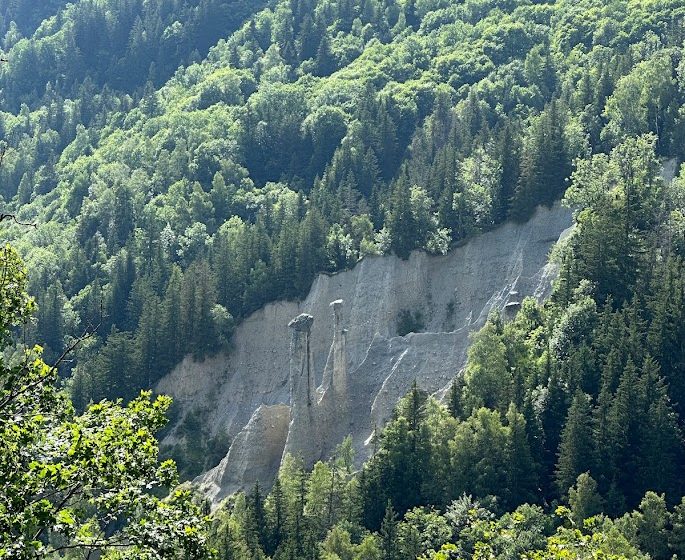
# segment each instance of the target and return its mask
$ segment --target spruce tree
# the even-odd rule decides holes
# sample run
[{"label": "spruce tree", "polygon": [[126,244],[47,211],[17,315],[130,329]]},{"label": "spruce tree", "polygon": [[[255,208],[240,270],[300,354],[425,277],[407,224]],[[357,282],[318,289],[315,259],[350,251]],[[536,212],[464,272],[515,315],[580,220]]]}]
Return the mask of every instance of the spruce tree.
[{"label": "spruce tree", "polygon": [[395,185],[390,201],[390,207],[386,225],[390,231],[391,241],[391,248],[397,256],[403,259],[407,259],[413,249],[417,248],[417,241],[415,236],[416,222],[411,205],[411,191],[409,185],[406,180],[398,180]]},{"label": "spruce tree", "polygon": [[267,501],[266,506],[267,524],[269,537],[268,540],[268,545],[265,549],[265,553],[269,556],[273,556],[283,541],[286,535],[285,527],[286,521],[286,507],[285,498],[280,477],[277,476]]},{"label": "spruce tree", "polygon": [[182,330],[183,321],[181,310],[183,275],[180,269],[173,265],[161,307],[160,335],[159,339],[164,342],[165,351],[161,357],[161,369],[167,371],[177,364],[184,352],[184,338],[185,334]]},{"label": "spruce tree", "polygon": [[398,560],[400,557],[400,553],[398,539],[398,520],[397,515],[390,501],[388,501],[380,530],[382,554],[382,560]]},{"label": "spruce tree", "polygon": [[513,509],[524,503],[532,503],[538,500],[538,484],[537,467],[533,460],[527,434],[525,419],[513,403],[509,407],[506,417],[508,430],[507,453],[508,458],[507,475],[507,494],[506,501],[509,508]]},{"label": "spruce tree", "polygon": [[592,435],[592,414],[589,396],[578,391],[573,398],[561,436],[556,474],[557,487],[560,495],[566,495],[569,489],[574,483],[578,475],[584,472],[593,470],[594,464],[594,443]]},{"label": "spruce tree", "polygon": [[639,383],[640,399],[642,403],[640,411],[641,421],[642,442],[639,472],[640,480],[646,481],[642,488],[666,493],[671,496],[679,495],[684,489],[679,473],[683,458],[683,438],[677,415],[668,395],[668,389],[664,380],[660,375],[658,364],[651,357],[647,357],[642,368]]},{"label": "spruce tree", "polygon": [[245,531],[247,543],[251,550],[255,551],[259,550],[263,550],[268,547],[268,536],[264,506],[264,501],[258,481],[254,486],[250,494],[247,498],[246,509]]},{"label": "spruce tree", "polygon": [[315,59],[316,76],[327,76],[333,73],[336,68],[336,61],[330,46],[330,40],[327,33],[324,32],[318,47]]},{"label": "spruce tree", "polygon": [[571,509],[571,518],[577,527],[582,528],[584,520],[602,512],[603,506],[603,501],[601,496],[598,492],[598,486],[596,481],[587,472],[579,475],[574,486],[569,489],[569,505]]},{"label": "spruce tree", "polygon": [[638,471],[642,452],[642,433],[640,424],[644,420],[640,411],[639,391],[637,369],[633,362],[629,360],[622,376],[609,410],[607,426],[612,465],[611,476],[617,491],[623,494],[629,507],[637,505],[643,490],[635,484],[634,475]]},{"label": "spruce tree", "polygon": [[464,386],[463,375],[459,374],[454,380],[450,387],[448,403],[448,409],[453,418],[462,420],[464,412],[462,402],[463,384]]},{"label": "spruce tree", "polygon": [[520,171],[519,166],[519,153],[518,138],[511,123],[507,122],[499,135],[497,147],[497,155],[502,169],[501,188],[498,199],[499,204],[494,213],[496,222],[504,221],[508,217],[515,193]]}]

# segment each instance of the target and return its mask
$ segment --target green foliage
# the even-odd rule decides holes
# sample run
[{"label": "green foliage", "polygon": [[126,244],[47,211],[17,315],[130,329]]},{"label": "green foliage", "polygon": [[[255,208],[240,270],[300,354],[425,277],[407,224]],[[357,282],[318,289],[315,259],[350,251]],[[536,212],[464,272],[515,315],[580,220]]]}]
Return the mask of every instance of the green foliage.
[{"label": "green foliage", "polygon": [[569,503],[571,511],[570,517],[576,527],[582,527],[584,520],[594,516],[602,512],[603,506],[602,498],[597,491],[598,485],[588,473],[582,473],[578,477],[574,486],[569,488]]},{"label": "green foliage", "polygon": [[[151,393],[143,393],[126,405],[104,401],[91,406],[81,415],[76,415],[67,397],[58,387],[57,367],[50,367],[41,359],[41,347],[26,349],[15,365],[0,360],[0,478],[3,482],[0,512],[0,557],[14,559],[45,558],[73,550],[87,554],[97,552],[118,558],[209,558],[211,554],[206,542],[206,521],[189,491],[175,488],[177,482],[175,466],[171,460],[158,464],[158,446],[154,435],[165,423],[165,413],[171,402],[167,396],[151,400]],[[3,306],[3,347],[7,344],[10,331],[32,312],[32,303],[26,294],[26,272],[20,259],[10,246],[5,246],[1,263],[0,301]],[[153,492],[172,488],[167,499],[161,499]]]},{"label": "green foliage", "polygon": [[[344,270],[366,256],[393,252],[402,259],[418,248],[437,253],[510,217],[520,219],[563,196],[574,209],[576,228],[558,252],[560,276],[549,304],[524,303],[518,317],[506,324],[494,316],[474,338],[465,370],[451,391],[449,412],[415,386],[378,439],[378,451],[357,477],[337,463],[318,464],[311,475],[290,458],[269,497],[257,488],[217,519],[217,538],[228,557],[348,558],[457,557],[663,557],[683,550],[682,510],[667,511],[683,490],[684,331],[685,175],[668,185],[658,176],[661,156],[683,156],[685,133],[681,7],[678,2],[560,1],[553,4],[430,0],[278,0],[270,4],[209,0],[159,1],[83,0],[67,6],[60,2],[0,2],[7,64],[1,70],[0,129],[8,146],[0,173],[0,195],[20,220],[39,223],[37,231],[23,232],[3,221],[2,231],[26,255],[28,278],[13,250],[2,253],[0,340],[6,347],[21,325],[28,340],[44,343],[46,360],[59,355],[72,334],[99,323],[98,335],[81,346],[71,363],[62,363],[79,416],[54,387],[57,371],[8,348],[10,383],[33,375],[37,398],[60,413],[41,419],[20,415],[30,439],[12,444],[42,458],[31,446],[48,444],[64,455],[75,440],[64,424],[84,433],[84,450],[101,439],[109,455],[94,476],[137,489],[149,525],[130,524],[130,543],[145,546],[162,516],[181,521],[139,487],[147,476],[160,482],[153,436],[166,402],[136,397],[189,354],[197,360],[227,348],[236,323],[271,300],[303,298],[318,272]],[[86,540],[78,531],[108,498],[78,488],[88,508],[46,509],[46,530]],[[569,499],[572,523],[555,531],[536,509],[519,505]],[[116,444],[146,466],[131,480],[111,469]],[[203,447],[183,444],[188,475],[209,455]],[[464,492],[510,512],[496,520],[467,500]],[[400,317],[399,334],[422,330],[423,317],[408,312]],[[58,501],[70,491],[48,467],[45,477]],[[641,504],[640,511],[617,520],[580,521],[602,510],[615,517]],[[112,434],[94,438],[114,425],[139,443],[135,450]],[[130,399],[129,407],[110,404],[87,405],[107,397]],[[27,281],[40,309],[28,323],[33,302],[24,295]],[[170,542],[178,542],[186,526],[170,523]],[[114,517],[134,504],[125,494]],[[183,494],[176,504],[199,516]],[[35,538],[43,547],[53,546],[43,532]],[[199,428],[193,416],[186,418],[189,433]],[[21,510],[38,517],[32,502]]]},{"label": "green foliage", "polygon": [[[659,219],[663,225],[658,234],[683,242],[678,208],[654,181],[656,157],[651,153],[676,155],[683,141],[682,39],[677,30],[678,7],[671,2],[636,6],[624,0],[609,8],[594,0],[538,5],[379,0],[278,0],[268,6],[234,0],[133,1],[83,0],[68,6],[57,0],[35,6],[20,1],[1,5],[8,62],[1,70],[0,129],[8,146],[0,174],[0,195],[23,219],[40,223],[17,243],[32,272],[30,281],[40,309],[29,337],[45,346],[46,358],[57,357],[70,334],[101,323],[98,339],[60,372],[73,377],[78,408],[104,396],[130,398],[149,387],[190,353],[197,360],[228,346],[234,325],[269,301],[304,297],[316,273],[349,268],[364,256],[393,252],[404,259],[416,248],[443,255],[452,243],[489,229],[510,217],[525,218],[538,206],[560,198],[572,171],[581,200],[601,194],[592,184],[614,184],[604,194],[605,206],[580,215],[574,275],[591,276],[602,303],[611,292],[615,306],[631,299],[631,274],[645,245],[632,246]],[[649,131],[655,138],[621,144],[623,140]],[[127,351],[131,360],[114,362],[107,355]],[[609,244],[596,232],[629,232],[608,236]],[[640,183],[652,194],[632,190]]]},{"label": "green foliage", "polygon": [[0,278],[0,343],[4,345],[8,343],[13,333],[13,329],[28,320],[35,308],[35,302],[26,294],[27,271],[19,255],[8,243],[0,251],[0,267],[2,271]]},{"label": "green foliage", "polygon": [[[328,560],[433,559],[461,558],[514,560],[518,559],[609,558],[616,560],[664,558],[668,543],[678,543],[680,506],[669,512],[662,496],[647,492],[638,509],[615,521],[601,514],[580,518],[581,510],[591,511],[602,506],[596,495],[596,483],[584,473],[572,491],[574,511],[559,506],[554,515],[537,506],[524,504],[499,517],[466,494],[439,510],[429,507],[413,507],[400,516],[390,501],[386,502],[377,531],[370,531],[360,526],[361,518],[353,516],[337,521],[322,514],[321,506],[326,504],[326,479],[332,464],[318,463],[310,473],[305,473],[299,463],[288,456],[263,510],[258,486],[247,495],[239,494],[233,497],[216,512],[212,539],[224,558],[285,557],[316,554]],[[275,547],[258,540],[263,531],[280,535]],[[365,468],[358,476],[362,481],[370,473]],[[411,406],[409,396],[402,406]]]},{"label": "green foliage", "polygon": [[499,406],[507,407],[512,398],[513,380],[506,360],[506,346],[500,339],[502,325],[498,317],[494,317],[474,336],[472,344],[468,351],[469,355],[468,363],[464,373],[463,401],[466,411],[471,412],[481,407],[495,408]]}]

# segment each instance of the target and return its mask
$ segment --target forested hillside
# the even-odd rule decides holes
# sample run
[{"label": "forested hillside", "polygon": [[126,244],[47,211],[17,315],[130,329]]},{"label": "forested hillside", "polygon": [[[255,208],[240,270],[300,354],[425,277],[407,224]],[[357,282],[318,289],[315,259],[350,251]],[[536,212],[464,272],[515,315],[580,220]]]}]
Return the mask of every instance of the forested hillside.
[{"label": "forested hillside", "polygon": [[[416,248],[437,254],[508,219],[524,221],[538,205],[562,199],[574,210],[575,230],[552,255],[561,270],[551,299],[543,305],[527,299],[511,322],[494,315],[473,340],[466,369],[456,374],[447,402],[442,405],[415,386],[373,440],[374,456],[355,474],[348,440],[333,458],[307,473],[298,459],[289,456],[267,498],[259,487],[230,499],[215,515],[211,541],[221,558],[402,559],[417,558],[666,558],[685,555],[685,447],[685,171],[670,182],[660,177],[664,160],[685,159],[685,8],[680,0],[562,0],[544,3],[522,0],[176,0],[80,0],[72,3],[0,1],[4,37],[0,78],[0,133],[5,144],[0,169],[1,233],[23,256],[6,246],[0,264],[0,381],[0,475],[8,481],[0,495],[0,556],[27,558],[111,548],[110,558],[159,557],[210,558],[200,509],[185,491],[160,501],[145,490],[176,483],[172,464],[157,465],[156,431],[169,401],[138,397],[189,354],[198,360],[229,349],[234,325],[271,300],[303,298],[316,274],[349,268],[366,256],[394,253],[404,259]],[[104,397],[124,399],[130,405],[96,404]],[[125,540],[106,542],[124,522]]]},{"label": "forested hillside", "polygon": [[[45,24],[30,41],[17,43],[2,76],[19,88],[7,107],[24,98],[33,103],[2,119],[8,148],[0,175],[0,187],[9,207],[19,207],[22,220],[40,222],[39,229],[20,238],[32,270],[31,289],[40,299],[34,338],[45,343],[48,357],[58,352],[66,337],[88,324],[99,325],[98,340],[81,351],[74,370],[73,395],[79,405],[106,395],[130,397],[151,384],[190,352],[200,358],[227,345],[234,323],[270,300],[303,296],[316,272],[350,267],[362,256],[392,251],[404,257],[415,247],[442,253],[453,243],[511,217],[523,220],[538,203],[549,203],[563,194],[575,157],[612,148],[625,134],[657,133],[657,154],[679,156],[682,148],[681,6],[676,2],[599,2],[539,4],[524,2],[320,2],[282,1],[258,14],[211,50],[206,60],[180,69],[162,89],[144,88],[141,99],[116,94],[117,63],[147,57],[130,48],[144,44],[127,39],[123,55],[115,51],[79,73],[63,49],[42,48],[43,41],[78,41],[74,30],[83,28],[99,37],[103,2],[79,2]],[[47,96],[19,78],[26,69],[23,53],[46,53],[30,63],[34,75],[67,72],[68,81],[56,80]],[[149,78],[147,65],[124,64],[135,87]],[[126,14],[136,12],[117,9],[122,27],[104,17],[111,32],[124,37]],[[63,100],[84,75],[89,77],[78,87],[97,91]],[[185,9],[183,5],[157,19],[170,22]],[[131,23],[129,38],[141,27]],[[96,86],[110,75],[114,83]],[[139,6],[154,11],[155,2]]]},{"label": "forested hillside", "polygon": [[[0,3],[0,15],[3,19],[0,23],[0,34],[2,34],[4,41],[7,41],[6,36],[11,29],[10,37],[14,34],[19,34],[23,36],[30,36],[45,18],[55,14],[61,8],[66,5],[67,0],[45,0],[40,2],[36,2],[32,0],[2,0]],[[6,49],[6,42],[2,47]]]},{"label": "forested hillside", "polygon": [[6,32],[3,47],[10,62],[0,74],[3,107],[17,113],[24,103],[31,109],[62,104],[65,98],[85,100],[105,87],[111,97],[119,93],[141,94],[145,85],[150,91],[168,79],[180,67],[199,61],[216,42],[244,22],[246,18],[267,3],[261,0],[255,2],[210,0],[165,1],[121,0],[81,0],[58,10],[61,2],[36,3],[34,8],[17,7],[15,13],[24,15],[37,13],[54,16],[45,19],[34,33],[22,36],[22,29],[16,26]]},{"label": "forested hillside", "polygon": [[643,558],[666,559],[684,556],[683,537],[685,449],[683,439],[683,370],[685,362],[685,268],[685,174],[668,186],[660,178],[654,135],[626,139],[607,154],[597,154],[577,163],[566,199],[576,210],[576,230],[558,251],[561,273],[550,301],[542,306],[528,299],[512,322],[494,315],[474,338],[465,372],[456,377],[445,405],[415,387],[397,406],[392,420],[376,437],[373,456],[358,473],[353,473],[350,441],[343,442],[330,462],[320,462],[308,473],[298,458],[288,457],[271,492],[265,496],[259,487],[228,500],[215,517],[214,540],[225,558],[246,558],[254,549],[274,558],[413,558]]}]

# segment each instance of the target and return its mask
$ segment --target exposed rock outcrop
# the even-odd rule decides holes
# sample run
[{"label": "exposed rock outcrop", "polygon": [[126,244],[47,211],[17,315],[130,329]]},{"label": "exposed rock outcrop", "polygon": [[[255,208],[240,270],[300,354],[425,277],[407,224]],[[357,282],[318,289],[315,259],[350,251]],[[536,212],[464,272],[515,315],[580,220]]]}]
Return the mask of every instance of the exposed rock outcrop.
[{"label": "exposed rock outcrop", "polygon": [[[571,224],[570,212],[559,207],[539,209],[527,224],[507,224],[475,238],[442,258],[415,251],[406,262],[393,256],[365,258],[354,269],[333,275],[319,275],[304,302],[279,302],[268,305],[245,320],[234,334],[232,353],[197,364],[187,361],[159,383],[158,390],[173,395],[183,409],[205,406],[211,434],[224,430],[233,443],[225,461],[199,479],[214,499],[258,481],[268,487],[284,452],[300,452],[308,464],[329,456],[344,437],[351,433],[360,463],[370,454],[365,443],[376,426],[384,425],[398,399],[410,388],[414,380],[424,389],[442,396],[464,364],[470,333],[481,326],[492,309],[514,313],[517,304],[529,295],[541,299],[548,296],[557,267],[547,262],[549,250]],[[270,405],[279,405],[279,417],[289,408],[289,426],[283,438],[281,430],[264,446],[265,434],[259,435]],[[397,337],[398,322],[403,311],[421,314],[422,332]],[[266,463],[275,465],[270,472],[264,467]],[[268,446],[267,460],[261,457]]]},{"label": "exposed rock outcrop", "polygon": [[257,481],[261,484],[270,481],[280,465],[283,451],[289,431],[290,417],[290,408],[285,405],[276,405],[268,406],[262,405],[254,413],[248,424],[235,437],[228,453],[219,465],[203,476],[203,490],[209,499],[216,503],[230,494],[236,488],[253,486]]},{"label": "exposed rock outcrop", "polygon": [[320,421],[314,377],[314,366],[310,343],[311,328],[313,323],[313,316],[303,313],[290,321],[288,325],[292,332],[291,336],[289,377],[290,385],[290,421],[288,434],[283,454],[291,453],[295,454],[303,449],[307,449],[309,454],[320,455],[321,443],[317,426]]}]

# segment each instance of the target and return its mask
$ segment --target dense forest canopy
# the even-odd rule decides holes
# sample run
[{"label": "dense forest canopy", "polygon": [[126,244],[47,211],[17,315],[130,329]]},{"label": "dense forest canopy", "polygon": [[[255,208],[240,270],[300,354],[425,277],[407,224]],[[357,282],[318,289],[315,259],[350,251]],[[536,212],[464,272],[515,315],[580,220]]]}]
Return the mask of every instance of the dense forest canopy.
[{"label": "dense forest canopy", "polygon": [[[669,182],[660,177],[663,160],[685,159],[685,8],[679,0],[561,0],[546,3],[521,0],[281,0],[269,2],[81,0],[72,4],[0,2],[4,29],[0,130],[6,146],[0,170],[0,195],[5,208],[36,230],[2,221],[2,232],[24,257],[38,310],[24,328],[24,341],[42,343],[47,362],[55,361],[76,333],[100,325],[58,372],[78,411],[94,414],[87,404],[108,397],[149,405],[136,398],[189,354],[198,360],[229,348],[234,325],[271,300],[303,298],[316,274],[347,269],[366,256],[395,253],[401,259],[418,249],[437,254],[508,219],[526,220],[538,205],[564,200],[574,211],[575,229],[553,255],[561,270],[551,300],[543,305],[528,300],[512,322],[494,315],[474,338],[464,373],[457,372],[447,403],[441,404],[415,386],[376,439],[374,456],[359,473],[352,473],[349,442],[344,442],[335,458],[306,472],[297,458],[289,457],[268,497],[259,487],[231,499],[214,517],[213,544],[223,558],[407,559],[412,558],[667,558],[684,555],[685,371],[685,171]],[[225,449],[190,432],[174,451],[186,477],[214,465]],[[24,345],[5,345],[6,363],[21,363]]]},{"label": "dense forest canopy", "polygon": [[456,377],[445,405],[414,386],[374,442],[374,454],[358,474],[353,472],[351,439],[342,443],[333,458],[307,472],[299,459],[288,456],[272,489],[266,496],[259,487],[228,500],[214,518],[213,539],[224,558],[247,558],[254,552],[276,558],[322,558],[463,559],[565,558],[664,559],[683,557],[683,516],[685,505],[683,414],[685,255],[685,171],[672,183],[662,181],[654,134],[625,139],[608,153],[597,153],[577,162],[565,200],[575,208],[575,231],[556,251],[561,270],[552,298],[542,306],[528,298],[512,322],[494,315],[474,337],[464,374]]},{"label": "dense forest canopy", "polygon": [[[84,100],[106,88],[108,94],[125,93],[140,95],[147,85],[148,91],[166,81],[180,66],[199,61],[216,41],[240,25],[254,11],[267,3],[261,0],[251,2],[212,0],[163,1],[125,0],[83,0],[69,4],[54,0],[29,3],[31,7],[14,4],[5,8],[11,22],[5,31],[2,47],[9,61],[0,74],[0,86],[2,90],[2,107],[15,113],[25,104],[33,110],[67,98]],[[50,15],[35,30],[31,23],[42,19],[40,15]],[[14,13],[22,17],[13,19]]]},{"label": "dense forest canopy", "polygon": [[2,19],[0,23],[0,32],[4,39],[10,30],[23,36],[31,36],[43,20],[55,14],[56,12],[67,4],[67,0],[44,0],[37,2],[30,0],[2,0],[0,3],[0,16]]},{"label": "dense forest canopy", "polygon": [[[244,4],[135,2],[83,1],[65,8],[7,51],[10,60],[0,76],[13,88],[0,122],[8,147],[0,174],[0,191],[8,207],[20,209],[22,220],[39,222],[39,229],[18,239],[32,273],[30,285],[40,304],[33,336],[45,345],[48,358],[58,353],[66,338],[85,324],[100,324],[99,338],[82,349],[70,373],[77,406],[105,396],[132,397],[168,371],[187,353],[199,358],[226,346],[236,322],[273,299],[303,297],[316,273],[350,267],[362,256],[392,252],[404,257],[416,247],[441,254],[453,243],[511,217],[524,220],[537,205],[561,198],[575,158],[593,151],[607,152],[626,135],[654,132],[659,156],[681,156],[683,135],[682,8],[678,2],[513,2],[281,1],[252,15],[242,27],[210,49],[207,59],[180,68],[160,90],[138,61],[161,58],[137,39],[188,13],[241,14]],[[72,56],[89,36],[107,37],[116,47],[96,63]],[[163,49],[171,66],[188,62],[193,34],[175,50]],[[129,84],[117,84],[118,68],[123,68]],[[72,82],[49,77],[63,72]],[[180,34],[193,27],[185,18]]]}]

